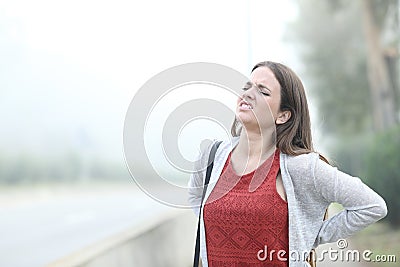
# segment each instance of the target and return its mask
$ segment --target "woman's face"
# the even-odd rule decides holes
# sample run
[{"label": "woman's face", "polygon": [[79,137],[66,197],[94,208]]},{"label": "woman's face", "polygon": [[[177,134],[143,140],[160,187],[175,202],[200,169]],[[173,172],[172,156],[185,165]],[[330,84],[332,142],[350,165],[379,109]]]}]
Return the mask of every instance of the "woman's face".
[{"label": "woman's face", "polygon": [[251,75],[250,80],[244,87],[244,92],[242,96],[238,98],[236,112],[236,116],[247,130],[256,129],[260,130],[267,129],[276,124],[280,124],[286,122],[290,117],[290,112],[280,112],[281,90],[280,85],[273,73],[268,67],[259,67],[253,71]]}]

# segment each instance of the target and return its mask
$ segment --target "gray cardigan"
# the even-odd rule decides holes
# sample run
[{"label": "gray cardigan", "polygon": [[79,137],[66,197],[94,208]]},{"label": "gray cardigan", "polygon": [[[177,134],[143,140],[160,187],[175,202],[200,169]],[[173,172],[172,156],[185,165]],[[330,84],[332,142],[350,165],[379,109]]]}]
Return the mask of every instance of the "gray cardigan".
[{"label": "gray cardigan", "polygon": [[[345,238],[386,216],[387,212],[385,201],[358,178],[350,176],[342,172],[320,160],[317,153],[311,153],[298,156],[291,156],[280,153],[280,169],[287,198],[289,215],[289,251],[285,257],[289,259],[289,267],[300,267],[309,266],[304,260],[303,255],[320,244],[334,242],[341,238]],[[195,165],[195,171],[191,176],[189,183],[189,202],[198,216],[204,180],[210,147],[201,154]],[[234,138],[232,142],[228,141],[222,142],[216,153],[213,169],[204,202],[206,201],[219,178],[229,154],[238,142],[238,138]],[[200,225],[200,254],[204,267],[208,267],[204,222],[202,211]],[[323,222],[324,212],[331,202],[343,204],[344,210]]]}]

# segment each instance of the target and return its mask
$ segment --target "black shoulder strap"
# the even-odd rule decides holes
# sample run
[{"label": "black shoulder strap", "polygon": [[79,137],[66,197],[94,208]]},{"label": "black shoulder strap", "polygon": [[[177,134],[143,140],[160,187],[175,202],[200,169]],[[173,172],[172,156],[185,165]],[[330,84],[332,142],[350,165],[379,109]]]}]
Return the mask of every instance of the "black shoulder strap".
[{"label": "black shoulder strap", "polygon": [[210,154],[208,159],[208,163],[207,167],[205,180],[204,182],[204,186],[202,198],[201,204],[203,201],[205,196],[206,190],[208,186],[211,174],[213,167],[215,155],[218,148],[221,142],[222,141],[217,141],[219,142],[214,143],[211,149]]},{"label": "black shoulder strap", "polygon": [[201,214],[202,204],[204,200],[211,174],[214,162],[215,154],[219,146],[222,141],[217,141],[219,142],[214,143],[211,149],[210,154],[208,159],[208,163],[207,167],[206,174],[202,196],[202,197],[199,209],[199,215],[197,229],[197,234],[195,247],[195,251],[193,267],[198,267],[199,265],[199,260],[200,240],[200,224]]}]

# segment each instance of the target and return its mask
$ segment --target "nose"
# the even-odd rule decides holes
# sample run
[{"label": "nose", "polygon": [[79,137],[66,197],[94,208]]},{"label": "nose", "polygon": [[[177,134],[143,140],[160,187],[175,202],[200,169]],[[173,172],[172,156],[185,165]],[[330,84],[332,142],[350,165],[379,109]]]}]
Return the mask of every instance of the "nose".
[{"label": "nose", "polygon": [[255,86],[252,86],[252,87],[248,89],[242,94],[242,98],[245,99],[249,99],[253,100],[255,98],[255,94],[254,96],[256,90]]}]

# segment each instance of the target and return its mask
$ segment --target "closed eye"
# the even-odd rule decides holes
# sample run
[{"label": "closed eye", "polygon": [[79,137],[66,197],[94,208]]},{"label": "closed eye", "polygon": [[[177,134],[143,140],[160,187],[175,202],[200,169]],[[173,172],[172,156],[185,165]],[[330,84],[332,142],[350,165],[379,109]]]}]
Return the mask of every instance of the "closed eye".
[{"label": "closed eye", "polygon": [[[269,89],[265,86],[261,84],[257,85],[258,84],[253,85],[256,87],[259,92],[260,93],[266,96],[270,96],[270,94]],[[250,89],[251,87],[252,89],[253,84],[251,82],[247,82],[241,89],[245,91]]]},{"label": "closed eye", "polygon": [[245,90],[249,90],[252,86],[253,85],[249,82],[247,82],[242,88],[242,90],[247,91]]},{"label": "closed eye", "polygon": [[264,95],[268,96],[272,95],[270,93],[270,89],[264,85],[263,84],[259,84],[255,86],[257,86],[258,89],[259,87],[259,92]]}]

